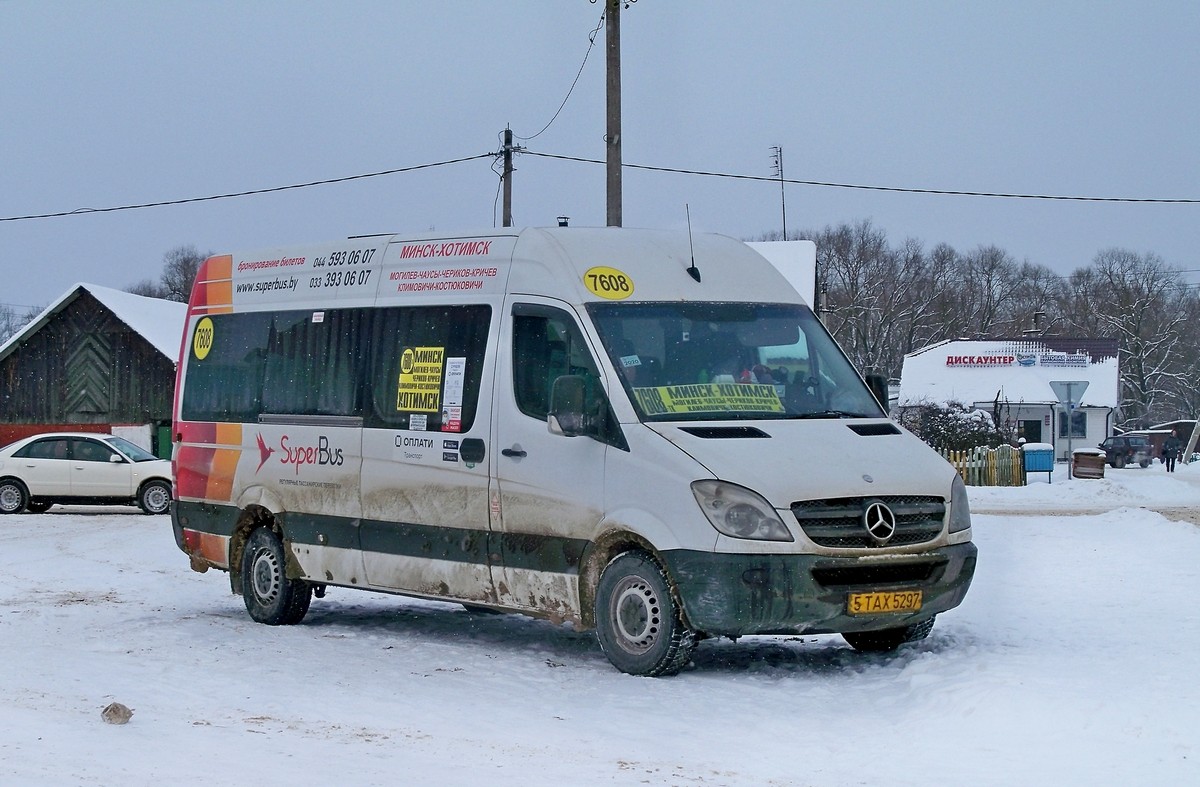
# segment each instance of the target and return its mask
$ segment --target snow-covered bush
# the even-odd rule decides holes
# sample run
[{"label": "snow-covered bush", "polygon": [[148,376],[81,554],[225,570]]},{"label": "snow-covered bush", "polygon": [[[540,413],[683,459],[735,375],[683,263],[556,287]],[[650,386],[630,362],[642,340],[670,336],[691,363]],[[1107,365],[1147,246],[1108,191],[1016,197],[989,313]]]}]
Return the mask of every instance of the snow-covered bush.
[{"label": "snow-covered bush", "polygon": [[898,420],[905,427],[934,448],[940,450],[966,450],[981,446],[992,448],[1008,442],[1007,438],[997,427],[991,414],[983,410],[968,406],[960,402],[951,401],[939,403],[928,402],[901,408]]}]

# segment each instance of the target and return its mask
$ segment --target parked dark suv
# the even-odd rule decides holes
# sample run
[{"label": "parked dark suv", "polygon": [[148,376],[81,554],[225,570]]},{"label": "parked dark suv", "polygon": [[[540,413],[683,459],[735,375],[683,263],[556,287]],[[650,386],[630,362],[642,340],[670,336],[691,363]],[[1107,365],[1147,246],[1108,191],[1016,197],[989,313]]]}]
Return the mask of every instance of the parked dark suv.
[{"label": "parked dark suv", "polygon": [[1105,461],[1114,468],[1123,468],[1128,464],[1136,462],[1143,468],[1148,467],[1152,460],[1151,445],[1148,437],[1143,435],[1118,435],[1106,439],[1099,446],[1105,453]]}]

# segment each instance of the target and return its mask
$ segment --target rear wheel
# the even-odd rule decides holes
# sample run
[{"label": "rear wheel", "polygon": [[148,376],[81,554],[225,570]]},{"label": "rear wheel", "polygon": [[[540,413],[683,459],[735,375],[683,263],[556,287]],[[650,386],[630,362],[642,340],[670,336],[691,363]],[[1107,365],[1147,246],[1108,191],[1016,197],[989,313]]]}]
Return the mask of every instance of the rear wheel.
[{"label": "rear wheel", "polygon": [[286,575],[286,557],[284,548],[278,536],[270,528],[260,527],[253,532],[247,542],[242,555],[241,566],[242,593],[247,611],[254,621],[271,625],[292,625],[300,622],[308,611],[312,596],[312,585],[301,579],[289,579]]},{"label": "rear wheel", "polygon": [[29,499],[28,493],[24,485],[16,479],[5,479],[0,481],[0,514],[12,514],[21,512],[28,505]]},{"label": "rear wheel", "polygon": [[862,652],[888,652],[896,650],[900,645],[925,639],[933,628],[937,616],[913,625],[868,632],[848,632],[841,635],[855,650]]},{"label": "rear wheel", "polygon": [[598,639],[605,655],[617,669],[632,675],[659,676],[674,674],[687,664],[696,641],[694,632],[684,625],[680,611],[672,596],[665,570],[647,554],[639,552],[627,552],[612,560],[602,573],[596,591],[596,618]]},{"label": "rear wheel", "polygon": [[170,487],[164,481],[150,481],[141,488],[138,495],[138,504],[144,513],[153,515],[167,513],[171,499]]}]

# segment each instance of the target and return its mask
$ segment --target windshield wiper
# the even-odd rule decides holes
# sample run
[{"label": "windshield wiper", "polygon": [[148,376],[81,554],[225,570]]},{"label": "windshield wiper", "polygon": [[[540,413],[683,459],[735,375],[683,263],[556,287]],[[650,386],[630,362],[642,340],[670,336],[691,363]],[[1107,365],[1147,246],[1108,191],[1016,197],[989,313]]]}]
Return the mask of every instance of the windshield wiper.
[{"label": "windshield wiper", "polygon": [[791,417],[797,419],[828,419],[851,418],[864,418],[873,417],[865,414],[838,410],[830,409],[808,413],[797,414]]}]

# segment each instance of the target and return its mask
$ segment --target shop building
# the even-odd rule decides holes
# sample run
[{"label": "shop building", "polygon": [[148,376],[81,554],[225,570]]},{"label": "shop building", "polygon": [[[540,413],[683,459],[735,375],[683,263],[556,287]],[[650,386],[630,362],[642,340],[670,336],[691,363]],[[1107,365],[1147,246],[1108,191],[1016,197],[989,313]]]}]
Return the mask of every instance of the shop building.
[{"label": "shop building", "polygon": [[[1120,402],[1120,376],[1117,340],[1055,337],[985,340],[948,340],[905,355],[897,404],[899,408],[955,402],[989,412],[1014,439],[1054,445],[1056,458],[1065,460],[1072,449],[1095,446],[1112,433]],[[1060,403],[1054,382],[1088,383],[1070,387],[1084,392],[1070,406]]]}]

